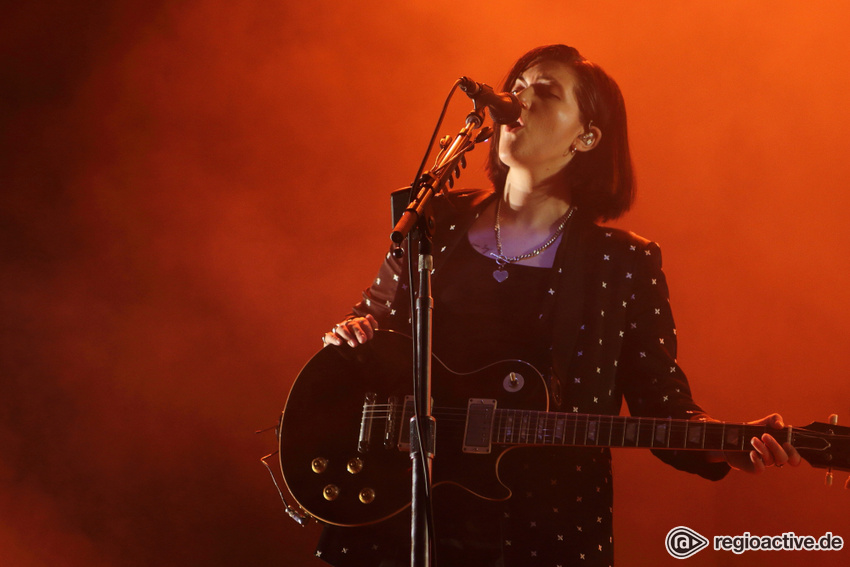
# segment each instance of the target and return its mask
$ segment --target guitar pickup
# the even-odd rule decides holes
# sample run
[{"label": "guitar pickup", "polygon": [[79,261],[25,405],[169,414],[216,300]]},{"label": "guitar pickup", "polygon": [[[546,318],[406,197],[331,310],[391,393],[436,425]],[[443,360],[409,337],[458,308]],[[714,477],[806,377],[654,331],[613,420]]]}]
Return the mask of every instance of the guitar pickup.
[{"label": "guitar pickup", "polygon": [[372,431],[375,418],[375,403],[378,395],[374,393],[367,393],[364,398],[358,442],[358,452],[365,453],[369,451],[371,443]]},{"label": "guitar pickup", "polygon": [[491,448],[492,428],[495,416],[497,401],[493,399],[470,398],[468,402],[466,423],[462,451],[468,453],[490,454]]}]

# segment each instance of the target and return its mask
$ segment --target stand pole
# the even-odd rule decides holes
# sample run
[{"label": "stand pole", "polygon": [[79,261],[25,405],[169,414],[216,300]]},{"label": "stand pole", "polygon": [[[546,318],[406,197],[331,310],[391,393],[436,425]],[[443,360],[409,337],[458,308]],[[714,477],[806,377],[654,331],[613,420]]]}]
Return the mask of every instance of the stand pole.
[{"label": "stand pole", "polygon": [[419,269],[420,284],[416,304],[416,325],[414,351],[416,374],[416,414],[410,421],[411,435],[410,453],[412,464],[411,552],[411,567],[427,567],[431,565],[430,543],[433,537],[428,520],[429,514],[432,469],[436,423],[431,412],[431,364],[432,318],[433,300],[431,296],[431,271],[433,263],[430,234],[420,234]]},{"label": "stand pole", "polygon": [[412,463],[411,540],[411,567],[430,567],[432,538],[430,515],[432,466],[434,455],[436,423],[431,412],[432,313],[431,278],[433,259],[431,251],[434,222],[429,204],[432,197],[442,189],[463,164],[463,155],[492,134],[492,129],[481,130],[474,139],[472,134],[483,123],[483,108],[477,108],[468,115],[464,126],[451,144],[446,144],[438,156],[434,168],[417,180],[412,192],[415,196],[397,222],[391,235],[393,242],[400,245],[415,227],[413,234],[418,237],[418,261],[419,283],[415,309],[414,344],[414,384],[415,414],[410,423],[410,456]]}]

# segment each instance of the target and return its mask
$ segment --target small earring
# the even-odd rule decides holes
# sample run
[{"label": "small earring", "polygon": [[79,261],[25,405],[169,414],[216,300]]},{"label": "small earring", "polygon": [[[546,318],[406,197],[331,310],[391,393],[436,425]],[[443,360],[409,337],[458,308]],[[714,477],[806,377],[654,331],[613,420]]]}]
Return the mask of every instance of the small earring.
[{"label": "small earring", "polygon": [[565,157],[569,155],[573,155],[576,153],[577,149],[574,145],[571,145],[561,156]]}]

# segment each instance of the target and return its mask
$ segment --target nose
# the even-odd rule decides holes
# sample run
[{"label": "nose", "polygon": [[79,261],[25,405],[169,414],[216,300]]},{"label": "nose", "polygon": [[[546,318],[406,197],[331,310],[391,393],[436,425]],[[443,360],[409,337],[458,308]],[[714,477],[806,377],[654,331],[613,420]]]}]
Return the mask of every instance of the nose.
[{"label": "nose", "polygon": [[520,103],[523,109],[527,109],[529,106],[529,101],[525,98],[529,95],[524,94],[530,89],[524,88],[513,89],[512,93],[516,96]]}]

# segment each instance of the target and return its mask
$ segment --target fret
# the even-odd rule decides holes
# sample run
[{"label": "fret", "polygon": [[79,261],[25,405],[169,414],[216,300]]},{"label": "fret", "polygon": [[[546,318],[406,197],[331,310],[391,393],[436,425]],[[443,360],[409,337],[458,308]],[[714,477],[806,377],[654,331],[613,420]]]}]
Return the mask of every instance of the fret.
[{"label": "fret", "polygon": [[522,410],[515,410],[514,415],[513,439],[514,443],[522,443],[522,432],[523,414]]},{"label": "fret", "polygon": [[654,425],[654,429],[653,446],[662,446],[669,449],[669,439],[670,419],[658,423],[657,420]]},{"label": "fret", "polygon": [[573,414],[569,417],[572,421],[572,440],[571,445],[576,445],[576,438],[578,427],[578,414]]},{"label": "fret", "polygon": [[786,432],[785,439],[779,442],[782,443],[786,442],[793,445],[792,441],[793,439],[793,427],[788,425],[785,429]]},{"label": "fret", "polygon": [[540,412],[540,416],[542,417],[541,422],[538,426],[538,442],[544,445],[548,443],[549,431],[550,431],[549,427],[550,417],[547,412]]},{"label": "fret", "polygon": [[618,416],[611,416],[611,428],[609,440],[609,446],[617,446],[621,447],[624,446],[625,440],[625,418]]},{"label": "fret", "polygon": [[725,424],[713,423],[706,423],[704,434],[704,441],[702,445],[702,449],[715,450],[722,450],[723,443],[724,427]]},{"label": "fret", "polygon": [[505,429],[503,435],[505,443],[514,443],[513,433],[514,435],[514,415],[516,410],[510,410],[505,410],[505,421],[504,425]]},{"label": "fret", "polygon": [[612,438],[614,429],[614,425],[615,417],[612,415],[610,418],[609,434],[608,441],[608,446],[611,446],[612,442]]},{"label": "fret", "polygon": [[553,437],[553,444],[556,442],[557,438],[560,438],[560,443],[564,444],[565,419],[561,414],[556,414],[556,419],[554,432]]},{"label": "fret", "polygon": [[633,444],[637,447],[637,436],[640,418],[632,419],[626,418],[624,428],[624,437],[622,446],[625,447],[626,445],[626,441],[628,441],[630,445]]},{"label": "fret", "polygon": [[540,433],[540,414],[535,411],[530,411],[528,414],[528,442],[533,445],[541,440],[537,438]]},{"label": "fret", "polygon": [[539,413],[534,411],[527,411],[528,421],[526,443],[531,444],[536,444],[538,441],[538,429]]},{"label": "fret", "polygon": [[519,438],[520,442],[527,444],[528,442],[528,424],[529,416],[527,411],[523,411],[520,415]]},{"label": "fret", "polygon": [[727,424],[724,435],[724,449],[731,450],[743,450],[743,427],[738,424]]},{"label": "fret", "polygon": [[587,423],[586,440],[592,441],[592,444],[597,445],[598,443],[598,435],[597,437],[599,421],[592,416],[588,416]]},{"label": "fret", "polygon": [[697,448],[701,446],[703,438],[705,423],[701,421],[690,421],[688,431],[686,448]]},{"label": "fret", "polygon": [[585,414],[577,414],[575,417],[575,431],[574,436],[575,440],[574,445],[581,446],[585,446],[586,444],[587,423]]},{"label": "fret", "polygon": [[672,420],[671,418],[667,447],[676,449],[687,447],[688,420]]},{"label": "fret", "polygon": [[760,439],[762,434],[766,432],[766,427],[744,424],[742,427],[743,431],[742,436],[741,450],[751,450],[752,448],[750,441],[753,437],[757,437]]},{"label": "fret", "polygon": [[637,444],[638,447],[654,447],[656,418],[644,418],[640,420],[639,429],[639,439],[643,439],[642,443]]},{"label": "fret", "polygon": [[555,436],[558,414],[552,414],[546,413],[546,430],[550,440],[549,443],[555,446]]},{"label": "fret", "polygon": [[[610,416],[603,416],[601,415],[597,417],[597,426],[596,445],[610,446],[610,437],[611,421]],[[607,445],[604,440],[607,438]]]},{"label": "fret", "polygon": [[[535,444],[545,444],[546,428],[547,417],[545,413],[541,412],[537,412],[536,416],[537,418],[536,435]],[[540,419],[542,415],[543,419]]]}]

